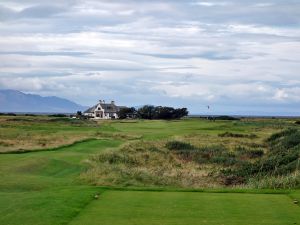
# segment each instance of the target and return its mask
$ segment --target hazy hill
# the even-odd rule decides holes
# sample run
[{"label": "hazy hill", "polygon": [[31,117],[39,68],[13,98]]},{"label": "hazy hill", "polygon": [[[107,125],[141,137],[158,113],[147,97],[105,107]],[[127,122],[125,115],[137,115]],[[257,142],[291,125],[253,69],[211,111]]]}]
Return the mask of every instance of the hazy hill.
[{"label": "hazy hill", "polygon": [[47,97],[43,97],[39,95],[27,94],[19,91],[13,90],[0,90],[0,112],[30,112],[53,113],[73,113],[79,110],[83,110],[86,108],[66,99],[61,98],[53,96]]}]

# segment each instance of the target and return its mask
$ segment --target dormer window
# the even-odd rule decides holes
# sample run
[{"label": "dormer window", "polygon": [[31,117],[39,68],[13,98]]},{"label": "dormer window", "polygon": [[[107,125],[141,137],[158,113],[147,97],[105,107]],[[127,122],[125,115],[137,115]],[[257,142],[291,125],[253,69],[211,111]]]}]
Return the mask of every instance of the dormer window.
[{"label": "dormer window", "polygon": [[98,107],[98,111],[99,110],[102,108]]}]

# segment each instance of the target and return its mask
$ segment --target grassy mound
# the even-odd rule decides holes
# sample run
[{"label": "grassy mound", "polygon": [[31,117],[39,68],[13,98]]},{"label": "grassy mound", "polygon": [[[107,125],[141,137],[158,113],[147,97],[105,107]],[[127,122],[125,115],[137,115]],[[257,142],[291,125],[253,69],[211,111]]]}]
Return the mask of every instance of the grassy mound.
[{"label": "grassy mound", "polygon": [[81,178],[92,184],[108,186],[114,185],[121,186],[160,186],[193,187],[209,187],[217,185],[209,175],[210,170],[207,166],[198,164],[192,161],[186,161],[181,158],[175,153],[152,142],[136,142],[125,145],[118,151],[109,151],[92,156],[88,161],[90,167],[86,172],[81,175]]},{"label": "grassy mound", "polygon": [[271,136],[267,139],[267,143],[269,147],[269,150],[267,154],[259,160],[253,163],[248,163],[243,165],[233,170],[230,169],[223,172],[228,176],[232,176],[233,175],[237,177],[247,179],[249,184],[252,186],[262,188],[295,188],[300,187],[300,131],[297,129],[288,129],[281,132],[275,134]]},{"label": "grassy mound", "polygon": [[234,181],[227,183],[223,181],[223,177],[219,175],[221,170],[235,168],[249,162],[264,155],[262,150],[256,150],[239,147],[234,151],[231,151],[223,145],[213,145],[201,147],[196,147],[189,143],[181,141],[157,142],[152,142],[138,141],[140,142],[131,143],[124,146],[117,151],[113,151],[103,152],[93,156],[88,161],[89,169],[80,176],[84,180],[95,185],[114,186],[163,186],[200,188],[221,186],[228,185],[235,185],[243,183],[243,179],[238,182]]}]

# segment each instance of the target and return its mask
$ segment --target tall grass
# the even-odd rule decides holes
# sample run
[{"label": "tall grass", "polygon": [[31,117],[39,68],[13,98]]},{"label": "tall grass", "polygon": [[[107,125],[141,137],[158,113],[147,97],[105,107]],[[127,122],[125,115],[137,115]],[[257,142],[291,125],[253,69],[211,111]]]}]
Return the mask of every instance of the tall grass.
[{"label": "tall grass", "polygon": [[266,176],[262,178],[250,178],[248,182],[248,186],[251,188],[262,189],[271,189],[269,188],[276,189],[292,189],[299,188],[300,186],[300,171],[296,171],[296,172],[287,175],[277,176]]},{"label": "tall grass", "polygon": [[175,154],[166,149],[159,147],[160,143],[148,142],[139,141],[125,145],[115,152],[109,151],[98,154],[93,156],[88,160],[89,168],[86,172],[81,175],[81,178],[87,182],[97,185],[110,186],[162,186],[185,187],[215,187],[217,184],[212,177],[208,177],[210,170],[204,166],[200,166],[193,162],[187,162],[182,160]]}]

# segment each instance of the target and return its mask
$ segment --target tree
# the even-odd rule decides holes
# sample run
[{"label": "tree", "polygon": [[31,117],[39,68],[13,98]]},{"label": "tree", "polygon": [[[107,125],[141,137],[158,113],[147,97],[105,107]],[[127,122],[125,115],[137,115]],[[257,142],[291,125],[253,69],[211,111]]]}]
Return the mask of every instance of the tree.
[{"label": "tree", "polygon": [[163,119],[167,120],[174,119],[179,119],[183,117],[188,115],[188,112],[186,108],[181,108],[175,109],[171,107],[161,106],[153,107],[155,106],[146,105],[144,106],[138,110],[137,115],[138,118],[143,119]]},{"label": "tree", "polygon": [[174,114],[174,108],[170,107],[166,107],[158,106],[159,107],[155,107],[155,119],[172,119]]},{"label": "tree", "polygon": [[121,108],[118,112],[117,114],[119,119],[134,118],[136,117],[136,109],[133,107],[129,108]]},{"label": "tree", "polygon": [[154,119],[155,111],[155,107],[150,105],[146,105],[142,107],[143,108],[138,109],[137,114],[138,118],[143,119]]},{"label": "tree", "polygon": [[187,108],[177,108],[179,109],[175,109],[174,112],[174,119],[178,119],[184,117],[188,115],[188,111]]},{"label": "tree", "polygon": [[83,119],[84,117],[81,111],[77,111],[76,116],[77,119]]}]

